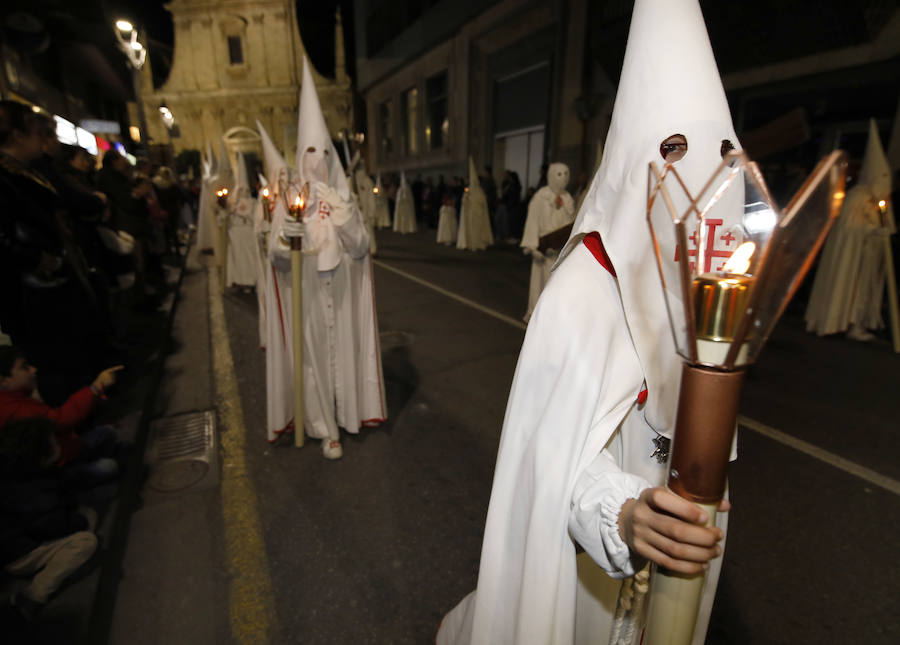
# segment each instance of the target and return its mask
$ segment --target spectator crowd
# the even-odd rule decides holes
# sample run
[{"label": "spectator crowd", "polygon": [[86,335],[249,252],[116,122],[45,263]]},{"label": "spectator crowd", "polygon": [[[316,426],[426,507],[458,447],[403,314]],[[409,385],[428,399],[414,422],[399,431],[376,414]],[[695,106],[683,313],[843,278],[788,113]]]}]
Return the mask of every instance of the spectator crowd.
[{"label": "spectator crowd", "polygon": [[26,634],[39,620],[41,611],[65,581],[89,566],[99,545],[95,532],[98,510],[114,493],[128,453],[103,407],[112,387],[126,388],[131,377],[149,357],[147,331],[162,326],[165,316],[158,311],[171,287],[166,280],[167,266],[178,265],[193,225],[197,191],[180,182],[171,170],[140,158],[134,166],[113,148],[104,153],[101,168],[87,149],[58,142],[54,119],[16,101],[0,101],[0,362],[0,564],[6,596],[0,603],[0,634]]}]

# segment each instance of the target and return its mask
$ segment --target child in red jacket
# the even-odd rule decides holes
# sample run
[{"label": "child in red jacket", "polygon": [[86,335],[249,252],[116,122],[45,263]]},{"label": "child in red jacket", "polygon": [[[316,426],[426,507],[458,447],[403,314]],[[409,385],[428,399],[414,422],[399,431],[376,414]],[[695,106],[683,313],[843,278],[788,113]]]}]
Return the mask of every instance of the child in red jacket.
[{"label": "child in red jacket", "polygon": [[120,365],[109,368],[100,373],[91,385],[77,391],[61,406],[53,408],[32,397],[37,385],[37,369],[29,363],[23,353],[14,346],[0,347],[0,428],[10,421],[36,417],[46,418],[55,422],[59,429],[57,438],[60,446],[60,456],[56,464],[64,469],[68,477],[76,484],[94,485],[115,477],[118,473],[118,464],[113,458],[118,447],[114,428],[104,425],[86,429],[83,424],[95,408],[99,399],[105,398],[105,390],[115,383],[117,372],[124,368]]}]

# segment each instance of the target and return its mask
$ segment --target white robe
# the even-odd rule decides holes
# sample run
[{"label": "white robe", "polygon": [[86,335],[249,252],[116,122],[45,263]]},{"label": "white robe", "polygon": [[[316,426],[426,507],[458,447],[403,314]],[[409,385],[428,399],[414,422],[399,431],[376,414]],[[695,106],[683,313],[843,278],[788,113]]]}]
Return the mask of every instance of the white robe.
[{"label": "white robe", "polygon": [[457,242],[457,249],[482,250],[493,244],[493,238],[486,198],[483,189],[475,183],[463,194]]},{"label": "white robe", "polygon": [[[377,425],[387,418],[374,298],[374,286],[366,232],[359,209],[346,202],[332,205],[336,194],[321,183],[313,183],[310,205],[305,212],[306,235],[303,248],[313,252],[303,255],[303,295],[305,432],[313,438],[339,438],[338,426],[356,434],[361,426]],[[291,274],[290,250],[280,239],[280,230],[286,214],[283,203],[279,200],[274,211],[270,238],[266,301],[267,311],[267,430],[270,443],[284,431],[293,429],[292,367]],[[318,197],[327,193],[332,203]]]},{"label": "white robe", "polygon": [[458,233],[457,228],[457,215],[455,207],[451,205],[442,205],[439,211],[439,219],[438,223],[436,241],[442,244],[453,244],[456,242]]},{"label": "white robe", "polygon": [[[531,318],[515,373],[505,417],[484,536],[477,588],[443,619],[437,644],[524,645],[608,644],[621,579],[639,567],[619,538],[616,523],[621,503],[650,485],[661,485],[666,469],[652,457],[654,433],[636,400],[643,383],[642,370],[630,336],[619,295],[617,280],[599,264],[584,244],[579,244],[556,270]],[[721,562],[721,557],[711,562],[694,643],[703,644]],[[577,557],[571,535],[575,535],[586,551]]]},{"label": "white robe", "polygon": [[404,234],[409,233],[415,233],[417,229],[415,210],[411,191],[408,184],[403,183],[400,187],[397,192],[395,203],[395,208],[393,226],[393,231]]},{"label": "white robe", "polygon": [[261,349],[267,346],[267,324],[266,291],[268,256],[268,236],[271,225],[266,221],[263,210],[265,206],[261,196],[257,201],[253,214],[253,227],[256,243],[256,287],[259,329],[259,341]]},{"label": "white robe", "polygon": [[858,185],[848,191],[840,215],[827,239],[813,285],[805,317],[808,331],[823,335],[847,331],[850,326],[856,324],[869,329],[879,329],[884,327],[881,311],[885,292],[886,264],[883,236],[889,235],[893,227],[892,213],[889,208],[884,227],[875,196],[868,185]]},{"label": "white robe", "polygon": [[255,285],[257,281],[258,249],[256,235],[254,231],[253,210],[255,202],[252,198],[246,196],[240,198],[236,206],[228,213],[228,243],[226,255],[226,282],[228,286],[234,285],[247,286]]},{"label": "white robe", "polygon": [[541,237],[573,222],[575,217],[574,203],[570,194],[566,190],[560,195],[562,206],[556,206],[557,195],[547,185],[536,192],[529,203],[526,221],[520,246],[532,256],[528,304],[524,319],[528,321],[542,291],[550,276],[550,272],[560,249],[548,249],[546,254],[539,251],[538,248]]}]

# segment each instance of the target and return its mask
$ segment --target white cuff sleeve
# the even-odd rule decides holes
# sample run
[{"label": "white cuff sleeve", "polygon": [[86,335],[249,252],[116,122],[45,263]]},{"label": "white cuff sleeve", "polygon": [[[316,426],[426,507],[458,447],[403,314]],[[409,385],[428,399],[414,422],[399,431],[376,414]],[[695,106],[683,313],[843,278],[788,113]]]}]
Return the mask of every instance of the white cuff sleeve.
[{"label": "white cuff sleeve", "polygon": [[638,476],[621,471],[608,453],[604,451],[579,477],[576,482],[568,524],[571,537],[579,543],[598,565],[614,578],[630,577],[644,564],[639,556],[634,556],[619,535],[618,518],[622,506],[627,499],[637,499],[644,490],[651,487],[650,483]]}]

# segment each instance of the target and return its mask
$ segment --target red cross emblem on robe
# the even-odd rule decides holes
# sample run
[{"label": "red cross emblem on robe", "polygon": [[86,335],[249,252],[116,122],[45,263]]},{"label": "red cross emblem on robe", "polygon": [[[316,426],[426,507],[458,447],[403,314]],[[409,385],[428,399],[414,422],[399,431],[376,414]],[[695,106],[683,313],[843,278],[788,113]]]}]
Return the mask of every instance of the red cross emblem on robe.
[{"label": "red cross emblem on robe", "polygon": [[[704,251],[704,262],[703,273],[708,273],[714,270],[721,271],[725,263],[740,243],[739,239],[733,235],[731,231],[723,228],[724,220],[708,218],[702,221],[706,228],[706,245]],[[696,258],[697,254],[698,234],[695,230],[688,239],[693,245],[687,252],[689,258]],[[676,245],[674,261],[678,262],[680,258],[680,245]],[[696,272],[695,260],[690,260],[690,268],[692,273]]]}]

